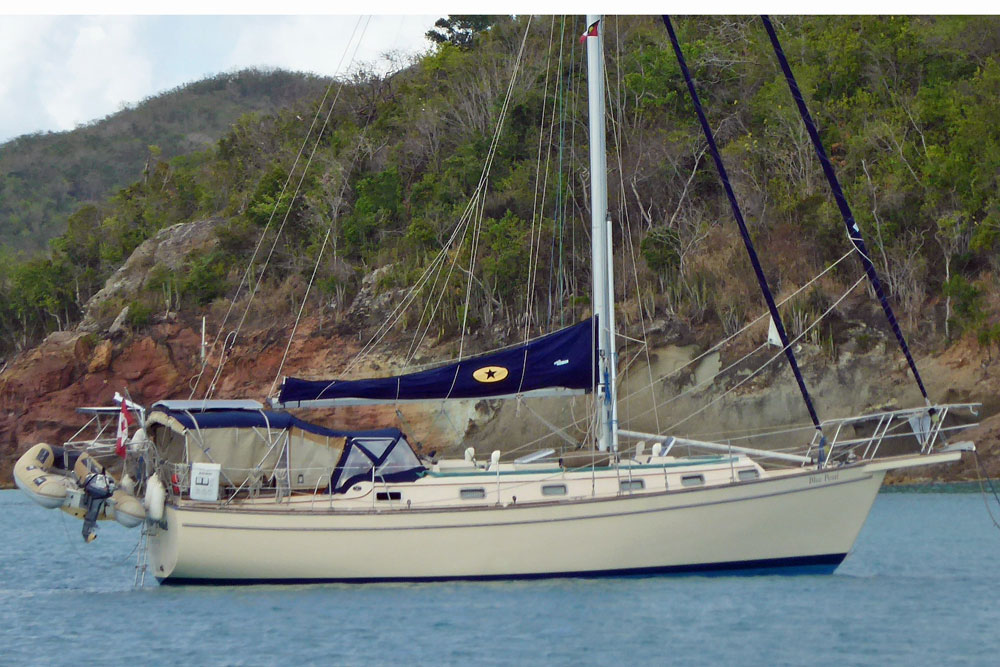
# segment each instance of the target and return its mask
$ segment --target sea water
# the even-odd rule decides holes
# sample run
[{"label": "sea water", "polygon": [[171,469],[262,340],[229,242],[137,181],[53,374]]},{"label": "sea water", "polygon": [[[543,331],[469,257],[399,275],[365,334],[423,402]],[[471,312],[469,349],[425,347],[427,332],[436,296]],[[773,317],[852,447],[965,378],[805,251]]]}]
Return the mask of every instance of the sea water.
[{"label": "sea water", "polygon": [[[86,546],[80,538],[81,522],[38,506],[15,490],[0,493],[0,664],[65,665],[95,664],[246,665],[297,664],[558,665],[599,664],[854,665],[1000,664],[1000,535],[979,492],[881,493],[853,551],[833,576],[672,576],[515,582],[225,587],[132,587],[138,531],[102,522],[97,542]],[[993,514],[1000,518],[996,500],[989,498]]]}]

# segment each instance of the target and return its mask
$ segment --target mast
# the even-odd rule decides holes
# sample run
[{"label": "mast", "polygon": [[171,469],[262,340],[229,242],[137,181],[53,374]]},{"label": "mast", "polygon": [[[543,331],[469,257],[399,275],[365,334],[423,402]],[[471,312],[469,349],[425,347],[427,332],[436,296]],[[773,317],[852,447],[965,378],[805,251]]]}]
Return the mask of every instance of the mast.
[{"label": "mast", "polygon": [[614,330],[612,271],[610,248],[611,229],[609,224],[607,206],[604,79],[603,56],[603,29],[600,15],[587,15],[587,30],[585,37],[587,43],[592,227],[591,233],[592,247],[593,307],[597,323],[598,373],[596,394],[600,401],[597,411],[597,440],[600,451],[617,450],[616,360]]}]

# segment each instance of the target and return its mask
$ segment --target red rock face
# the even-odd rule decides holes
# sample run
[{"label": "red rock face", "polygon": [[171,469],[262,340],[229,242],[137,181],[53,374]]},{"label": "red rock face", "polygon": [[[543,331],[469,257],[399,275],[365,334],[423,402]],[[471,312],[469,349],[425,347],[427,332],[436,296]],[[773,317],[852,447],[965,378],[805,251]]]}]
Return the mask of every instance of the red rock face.
[{"label": "red rock face", "polygon": [[[167,398],[188,398],[199,373],[200,330],[176,321],[156,324],[147,332],[119,339],[93,341],[93,336],[80,332],[61,332],[50,336],[41,345],[15,358],[0,376],[0,485],[10,486],[12,464],[21,453],[37,442],[62,443],[87,422],[87,417],[76,412],[76,407],[110,405],[115,392],[127,392],[134,401],[146,405]],[[272,388],[285,351],[289,331],[283,328],[245,332],[229,354],[212,397],[263,399]],[[281,368],[281,375],[304,374],[312,378],[338,374],[358,351],[357,337],[316,332],[317,323],[306,319],[302,324]],[[423,415],[420,408],[406,407],[404,425],[392,406],[366,406],[359,408],[317,411],[303,416],[339,428],[370,428],[394,425],[420,429],[423,441],[436,442],[434,420]],[[212,361],[197,384],[196,396],[203,396],[215,373],[217,355],[211,355]]]},{"label": "red rock face", "polygon": [[106,340],[93,344],[92,337],[80,332],[61,332],[50,336],[38,347],[14,359],[0,377],[0,484],[10,485],[10,468],[18,455],[39,440],[58,444],[73,435],[88,419],[75,411],[80,406],[111,405],[115,392],[127,390],[134,400],[143,403],[186,394],[187,379],[196,371],[191,361],[197,359],[199,337],[190,328],[173,324],[154,328],[150,335],[126,339],[116,342]]}]

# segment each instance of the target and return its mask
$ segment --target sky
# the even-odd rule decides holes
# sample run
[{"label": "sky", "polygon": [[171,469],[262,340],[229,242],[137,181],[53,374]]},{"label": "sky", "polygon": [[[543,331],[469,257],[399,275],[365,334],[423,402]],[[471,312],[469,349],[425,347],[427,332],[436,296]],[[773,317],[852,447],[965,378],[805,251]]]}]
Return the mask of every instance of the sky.
[{"label": "sky", "polygon": [[430,47],[424,34],[442,14],[399,16],[332,16],[106,15],[70,16],[56,15],[0,15],[0,143],[26,133],[67,130],[115,112],[148,97],[215,74],[250,67],[273,67],[331,75],[345,72],[351,65],[363,62],[378,65],[387,50],[413,54]]}]

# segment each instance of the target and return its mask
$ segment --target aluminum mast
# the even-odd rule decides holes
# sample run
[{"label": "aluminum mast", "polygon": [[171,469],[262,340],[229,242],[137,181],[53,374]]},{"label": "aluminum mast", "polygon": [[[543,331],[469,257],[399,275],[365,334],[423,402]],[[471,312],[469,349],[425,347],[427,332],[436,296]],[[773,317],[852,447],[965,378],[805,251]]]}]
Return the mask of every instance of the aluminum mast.
[{"label": "aluminum mast", "polygon": [[617,450],[616,359],[614,331],[612,272],[610,249],[610,228],[607,211],[604,78],[603,57],[603,29],[601,15],[587,15],[587,31],[584,36],[587,43],[591,187],[593,309],[597,316],[598,372],[596,394],[604,401],[597,413],[598,444],[600,451]]}]

